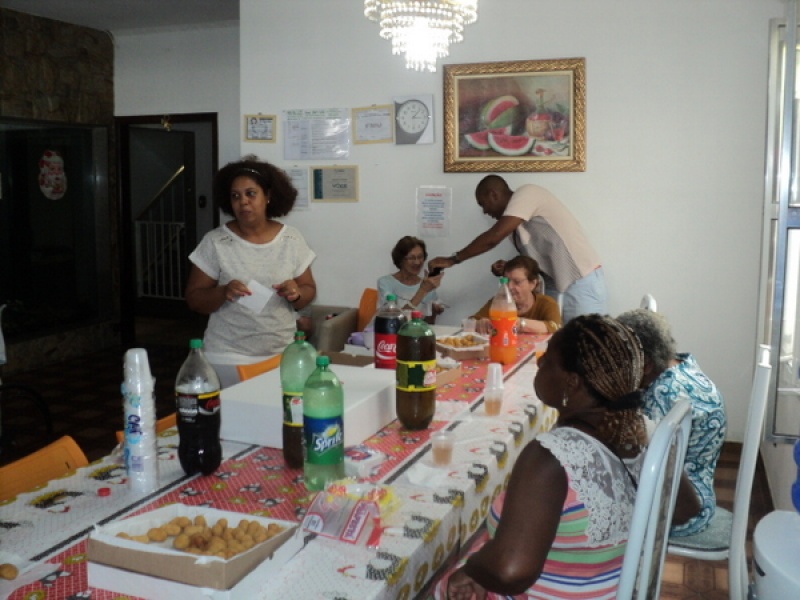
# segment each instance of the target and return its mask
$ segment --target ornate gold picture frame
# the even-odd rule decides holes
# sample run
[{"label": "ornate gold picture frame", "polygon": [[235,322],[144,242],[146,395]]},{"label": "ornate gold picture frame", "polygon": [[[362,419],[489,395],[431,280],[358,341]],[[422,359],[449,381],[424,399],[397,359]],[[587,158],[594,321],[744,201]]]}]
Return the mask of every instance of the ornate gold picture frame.
[{"label": "ornate gold picture frame", "polygon": [[576,172],[585,170],[585,58],[579,58],[444,65],[444,172],[522,172],[527,171]]}]

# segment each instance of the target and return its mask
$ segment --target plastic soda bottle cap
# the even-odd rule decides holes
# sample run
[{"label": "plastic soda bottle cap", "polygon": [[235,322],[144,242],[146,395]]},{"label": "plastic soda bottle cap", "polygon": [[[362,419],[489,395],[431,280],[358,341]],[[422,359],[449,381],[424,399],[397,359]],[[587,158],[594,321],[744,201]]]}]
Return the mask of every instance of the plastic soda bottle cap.
[{"label": "plastic soda bottle cap", "polygon": [[97,490],[97,495],[101,497],[111,496],[110,495],[111,493],[111,489],[107,487],[102,487]]}]

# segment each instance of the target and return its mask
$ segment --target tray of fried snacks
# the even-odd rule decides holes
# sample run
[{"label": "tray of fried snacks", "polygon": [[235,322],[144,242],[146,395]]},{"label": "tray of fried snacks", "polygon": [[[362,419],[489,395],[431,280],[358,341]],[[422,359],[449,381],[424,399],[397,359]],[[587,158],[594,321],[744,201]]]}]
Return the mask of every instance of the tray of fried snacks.
[{"label": "tray of fried snacks", "polygon": [[474,333],[462,333],[464,332],[437,339],[437,350],[444,356],[450,357],[457,360],[474,359],[479,359],[488,356],[488,350],[489,342],[488,338]]},{"label": "tray of fried snacks", "polygon": [[178,504],[173,504],[126,519],[95,527],[89,538],[88,561],[187,584],[224,590],[229,589],[258,565],[266,561],[274,561],[276,569],[303,546],[296,523],[228,511]]}]

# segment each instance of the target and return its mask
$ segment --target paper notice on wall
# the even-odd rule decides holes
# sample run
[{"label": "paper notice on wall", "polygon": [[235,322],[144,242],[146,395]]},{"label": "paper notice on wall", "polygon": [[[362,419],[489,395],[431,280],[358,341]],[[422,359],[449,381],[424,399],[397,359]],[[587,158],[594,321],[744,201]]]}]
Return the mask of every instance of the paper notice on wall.
[{"label": "paper notice on wall", "polygon": [[327,108],[323,109],[293,109],[283,111],[284,131],[284,160],[311,160],[326,159],[337,160],[349,157],[351,141],[351,129],[350,110],[345,108]]},{"label": "paper notice on wall", "polygon": [[308,168],[293,167],[285,169],[286,172],[297,191],[298,192],[293,209],[296,210],[309,210],[309,189]]},{"label": "paper notice on wall", "polygon": [[449,233],[451,218],[451,207],[452,189],[445,186],[420,186],[417,190],[417,228],[419,237],[423,238],[430,237],[449,237]]}]

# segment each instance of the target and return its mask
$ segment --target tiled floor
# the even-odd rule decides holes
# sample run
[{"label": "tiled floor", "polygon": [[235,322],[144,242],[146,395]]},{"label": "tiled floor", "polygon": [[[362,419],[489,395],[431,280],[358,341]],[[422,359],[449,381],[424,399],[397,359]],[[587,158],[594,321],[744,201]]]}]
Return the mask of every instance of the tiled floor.
[{"label": "tiled floor", "polygon": [[[81,358],[70,360],[33,371],[4,376],[3,383],[26,385],[36,390],[47,402],[53,421],[55,438],[67,434],[72,435],[91,461],[109,453],[116,444],[115,431],[122,428],[123,412],[120,388],[123,377],[123,359],[126,348],[119,347],[107,349]],[[137,324],[137,344],[147,350],[149,366],[156,381],[155,393],[158,418],[174,411],[174,383],[178,370],[188,354],[188,342],[191,337],[202,337],[203,325],[201,321],[175,322],[141,318]],[[25,435],[26,428],[31,429],[31,412],[25,407],[16,410],[7,406],[4,398],[3,426],[6,431],[13,430],[19,443],[18,453],[23,454],[32,449],[27,444],[31,442]],[[13,456],[0,456],[0,463],[10,460]]]},{"label": "tiled floor", "polygon": [[[69,434],[73,436],[92,461],[111,451],[116,443],[114,432],[122,427],[122,408],[119,388],[122,378],[123,348],[115,348],[79,359],[7,378],[4,382],[27,384],[37,389],[48,402],[53,417],[56,436]],[[174,411],[173,386],[176,374],[188,352],[188,339],[202,335],[202,326],[195,323],[176,324],[147,319],[136,326],[139,343],[148,350],[149,363],[156,379],[157,412],[160,417]],[[705,562],[668,556],[665,565],[661,597],[665,600],[722,600],[727,598],[727,567],[725,562]],[[719,504],[731,510],[741,445],[725,444],[718,466],[715,482]],[[750,534],[760,518],[773,509],[766,482],[763,466],[759,463],[754,483],[750,515]],[[6,409],[4,426],[15,426]]]}]

